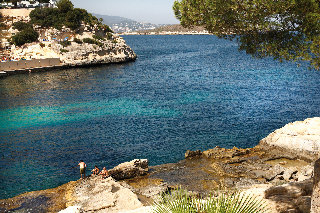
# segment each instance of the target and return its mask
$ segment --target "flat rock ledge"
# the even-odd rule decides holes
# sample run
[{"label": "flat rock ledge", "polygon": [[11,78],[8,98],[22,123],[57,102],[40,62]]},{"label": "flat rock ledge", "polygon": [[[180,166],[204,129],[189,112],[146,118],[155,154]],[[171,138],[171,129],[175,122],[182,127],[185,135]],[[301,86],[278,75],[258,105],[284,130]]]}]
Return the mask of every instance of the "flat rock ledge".
[{"label": "flat rock ledge", "polygon": [[271,148],[278,149],[282,152],[289,152],[293,157],[307,159],[313,161],[317,160],[320,156],[320,117],[316,117],[312,118],[309,118],[303,121],[298,121],[288,124],[281,128],[276,130],[269,135],[265,138],[260,141],[260,147],[267,149]]}]

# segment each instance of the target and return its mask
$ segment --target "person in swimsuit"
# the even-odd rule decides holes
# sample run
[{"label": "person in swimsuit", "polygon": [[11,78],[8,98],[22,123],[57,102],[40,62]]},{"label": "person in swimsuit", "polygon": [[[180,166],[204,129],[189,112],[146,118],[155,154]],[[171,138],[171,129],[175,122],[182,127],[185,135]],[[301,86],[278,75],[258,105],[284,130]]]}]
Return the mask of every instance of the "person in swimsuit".
[{"label": "person in swimsuit", "polygon": [[99,169],[96,165],[92,171],[92,175],[98,175],[99,173]]},{"label": "person in swimsuit", "polygon": [[85,173],[86,169],[86,165],[81,159],[79,163],[80,164],[78,164],[80,168],[80,172],[81,178],[82,179],[84,175],[84,179],[86,177]]},{"label": "person in swimsuit", "polygon": [[100,176],[101,174],[102,179],[103,179],[109,176],[108,170],[106,170],[106,167],[103,167],[103,168],[99,174]]}]

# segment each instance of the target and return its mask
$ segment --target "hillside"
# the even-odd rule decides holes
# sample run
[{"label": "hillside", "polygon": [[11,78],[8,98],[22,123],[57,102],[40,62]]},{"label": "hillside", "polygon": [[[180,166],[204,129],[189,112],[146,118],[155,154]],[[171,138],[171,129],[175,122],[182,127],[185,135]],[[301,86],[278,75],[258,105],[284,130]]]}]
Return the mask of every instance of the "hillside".
[{"label": "hillside", "polygon": [[100,19],[101,18],[103,19],[103,23],[110,26],[111,28],[115,33],[132,32],[140,31],[145,30],[151,30],[156,28],[160,26],[159,25],[148,23],[144,23],[140,22],[130,19],[122,17],[116,16],[112,16],[96,14],[92,14],[95,16]]}]

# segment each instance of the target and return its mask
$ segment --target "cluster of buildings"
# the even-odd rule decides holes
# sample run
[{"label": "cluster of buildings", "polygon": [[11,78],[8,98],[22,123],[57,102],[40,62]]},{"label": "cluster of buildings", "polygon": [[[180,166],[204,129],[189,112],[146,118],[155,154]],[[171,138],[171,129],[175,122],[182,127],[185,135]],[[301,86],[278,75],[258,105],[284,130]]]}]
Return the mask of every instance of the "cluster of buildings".
[{"label": "cluster of buildings", "polygon": [[119,33],[130,32],[134,32],[144,30],[150,30],[154,29],[159,26],[158,25],[147,23],[142,23],[134,21],[130,21],[132,22],[123,22],[115,24],[114,23],[111,27],[114,32]]},{"label": "cluster of buildings", "polygon": [[11,2],[4,2],[0,3],[0,9],[4,9],[9,8],[7,9],[14,8],[28,8],[45,7],[52,7],[50,8],[56,7],[56,4],[57,0],[49,0],[49,2],[47,3],[41,3],[38,1],[31,1],[24,0],[17,2],[16,6]]}]

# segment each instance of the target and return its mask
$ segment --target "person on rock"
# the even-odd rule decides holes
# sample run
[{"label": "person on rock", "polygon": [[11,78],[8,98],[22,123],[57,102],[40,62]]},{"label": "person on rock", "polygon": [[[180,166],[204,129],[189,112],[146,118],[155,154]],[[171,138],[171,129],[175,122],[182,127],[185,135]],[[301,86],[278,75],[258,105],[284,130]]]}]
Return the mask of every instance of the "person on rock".
[{"label": "person on rock", "polygon": [[105,166],[104,168],[103,166],[103,168],[99,174],[100,176],[101,174],[102,179],[104,179],[108,177],[109,177],[108,169],[107,171]]},{"label": "person on rock", "polygon": [[99,175],[99,171],[100,171],[98,167],[95,165],[94,169],[92,171],[92,175]]},{"label": "person on rock", "polygon": [[86,168],[86,164],[82,161],[84,160],[80,160],[80,161],[78,165],[80,168],[80,172],[81,178],[82,180],[84,176],[85,179],[86,175],[85,176]]}]

